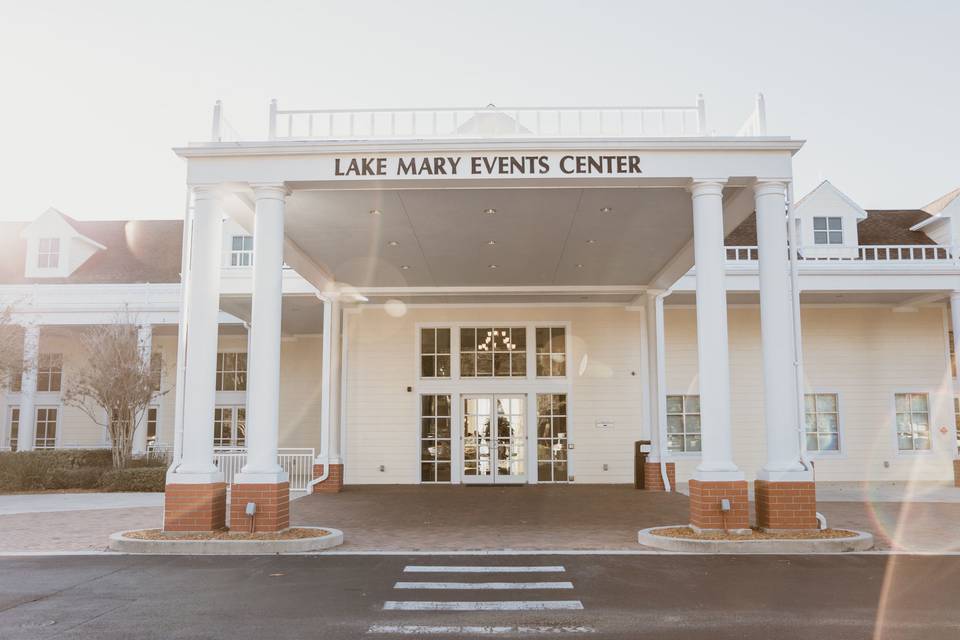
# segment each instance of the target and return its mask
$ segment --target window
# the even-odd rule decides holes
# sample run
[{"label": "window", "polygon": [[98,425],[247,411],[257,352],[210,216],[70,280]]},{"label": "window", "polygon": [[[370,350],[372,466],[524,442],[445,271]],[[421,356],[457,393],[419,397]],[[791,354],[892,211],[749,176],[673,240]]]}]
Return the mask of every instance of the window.
[{"label": "window", "polygon": [[461,328],[460,333],[460,364],[462,377],[513,377],[526,375],[526,328]]},{"label": "window", "polygon": [[955,379],[957,376],[957,355],[955,350],[954,335],[953,329],[948,332],[949,350],[949,355],[952,375]]},{"label": "window", "polygon": [[842,222],[842,217],[813,217],[814,237],[814,244],[819,245],[843,245]]},{"label": "window", "polygon": [[536,328],[536,376],[541,377],[562,377],[566,375],[566,350],[565,329],[561,327],[552,328]]},{"label": "window", "polygon": [[568,482],[568,463],[567,398],[566,394],[537,394],[537,450],[538,482]]},{"label": "window", "polygon": [[151,353],[150,366],[150,370],[151,382],[153,391],[158,392],[160,391],[162,379],[162,353]]},{"label": "window", "polygon": [[421,482],[427,483],[440,482],[450,482],[451,478],[451,395],[421,395],[421,436],[420,440]]},{"label": "window", "polygon": [[38,246],[38,260],[37,264],[38,268],[56,268],[59,266],[60,242],[60,238],[40,238]]},{"label": "window", "polygon": [[36,410],[36,421],[35,444],[35,449],[52,449],[56,447],[56,438],[58,409],[50,407],[38,407]]},{"label": "window", "polygon": [[826,451],[839,451],[839,426],[838,395],[827,393],[823,394],[805,394],[806,449],[811,452]]},{"label": "window", "polygon": [[157,445],[158,411],[158,407],[154,406],[150,406],[147,410],[146,417],[147,441],[147,446],[150,447]]},{"label": "window", "polygon": [[11,451],[16,451],[17,449],[18,436],[20,417],[20,409],[16,406],[9,407],[8,426],[8,436],[7,443]]},{"label": "window", "polygon": [[217,406],[214,411],[214,447],[220,448],[237,447],[245,447],[245,407],[233,406]]},{"label": "window", "polygon": [[447,328],[423,328],[421,332],[420,350],[421,354],[421,377],[428,378],[450,378],[451,348],[451,330]]},{"label": "window", "polygon": [[668,451],[677,452],[701,452],[701,427],[700,404],[699,395],[667,395],[667,429]]},{"label": "window", "polygon": [[37,380],[37,392],[58,392],[61,390],[62,372],[62,354],[56,353],[45,353],[40,355],[38,359]]},{"label": "window", "polygon": [[960,450],[960,398],[954,397],[955,426],[955,434],[956,432],[958,450]]},{"label": "window", "polygon": [[246,391],[247,353],[237,353],[227,352],[217,354],[216,391]]},{"label": "window", "polygon": [[236,235],[232,237],[231,254],[231,266],[238,267],[245,267],[252,266],[253,262],[253,237],[248,235]]},{"label": "window", "polygon": [[928,396],[924,393],[904,393],[895,395],[896,421],[899,451],[914,451],[927,450],[931,448],[929,420]]}]

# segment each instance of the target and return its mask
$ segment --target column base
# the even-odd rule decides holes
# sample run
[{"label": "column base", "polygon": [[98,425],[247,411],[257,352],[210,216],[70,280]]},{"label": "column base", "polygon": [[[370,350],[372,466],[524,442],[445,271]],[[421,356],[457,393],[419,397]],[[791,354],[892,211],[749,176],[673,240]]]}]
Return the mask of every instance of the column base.
[{"label": "column base", "polygon": [[165,488],[163,529],[167,532],[201,532],[221,530],[226,527],[226,486],[225,482],[201,483],[170,483],[169,478]]},{"label": "column base", "polygon": [[[341,491],[343,486],[343,464],[330,464],[330,470],[328,478],[322,482],[315,484],[313,487],[314,492],[337,493]],[[323,474],[324,468],[324,464],[315,464],[313,467],[313,478],[319,478]]]},{"label": "column base", "polygon": [[[690,512],[690,526],[697,530],[723,530],[737,532],[746,532],[750,530],[749,513],[748,486],[746,480],[720,481],[709,481],[690,479],[689,484]],[[724,498],[730,501],[730,510],[726,512],[721,511],[721,502]]]},{"label": "column base", "polygon": [[960,487],[960,459],[956,459],[953,461],[954,479],[954,483],[956,487]]},{"label": "column base", "polygon": [[817,530],[815,484],[811,481],[787,482],[776,482],[764,480],[755,480],[755,502],[758,526],[765,530]]},{"label": "column base", "polygon": [[[231,487],[230,523],[231,531],[235,533],[258,532],[275,532],[289,529],[289,482],[262,484],[234,483]],[[247,504],[252,502],[257,506],[254,517],[246,515]]]},{"label": "column base", "polygon": [[[646,462],[644,468],[644,489],[651,491],[664,491],[665,489],[659,462]],[[676,491],[675,468],[675,463],[671,462],[665,463],[667,475],[672,491]]]}]

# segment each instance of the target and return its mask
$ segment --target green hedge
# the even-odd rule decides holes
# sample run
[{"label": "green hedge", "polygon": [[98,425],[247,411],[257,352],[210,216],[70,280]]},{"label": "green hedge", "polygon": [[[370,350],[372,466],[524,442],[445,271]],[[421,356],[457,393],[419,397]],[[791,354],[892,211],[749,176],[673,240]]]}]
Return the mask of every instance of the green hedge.
[{"label": "green hedge", "polygon": [[[112,471],[112,455],[110,449],[71,449],[67,450],[48,450],[17,452],[0,452],[0,491],[18,491],[102,488],[107,491],[163,491],[163,482],[159,482],[159,488],[141,489],[114,488],[125,484],[119,480],[112,477],[106,485],[105,476]],[[143,477],[164,476],[167,464],[163,457],[141,456],[130,460],[129,468],[120,472],[133,471],[144,471]],[[156,483],[149,484],[139,479],[129,481],[136,486],[158,487]]]},{"label": "green hedge", "polygon": [[100,486],[104,491],[129,492],[163,492],[165,487],[166,467],[142,467],[108,471],[101,476]]}]

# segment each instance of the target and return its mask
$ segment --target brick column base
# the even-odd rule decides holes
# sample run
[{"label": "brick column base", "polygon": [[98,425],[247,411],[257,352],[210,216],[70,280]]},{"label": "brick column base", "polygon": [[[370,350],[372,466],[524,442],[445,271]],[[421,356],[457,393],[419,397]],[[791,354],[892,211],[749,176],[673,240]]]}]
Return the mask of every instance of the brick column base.
[{"label": "brick column base", "polygon": [[[329,475],[326,480],[317,484],[313,487],[314,492],[319,492],[336,493],[341,491],[343,486],[343,464],[331,464]],[[320,464],[313,465],[313,478],[319,478],[324,470],[324,465]]]},{"label": "brick column base", "polygon": [[755,480],[755,502],[758,527],[767,530],[794,530],[801,529],[814,530],[818,528],[816,513],[815,483],[811,481],[791,482],[776,482],[761,480]]},{"label": "brick column base", "polygon": [[956,487],[960,487],[960,459],[955,459],[953,462],[954,478],[954,482]]},{"label": "brick column base", "polygon": [[[690,525],[696,530],[746,530],[750,529],[749,516],[748,485],[746,481],[703,481],[693,479],[689,480],[690,515]],[[730,511],[723,513],[721,509],[721,501],[724,497],[730,501]]]},{"label": "brick column base", "polygon": [[289,482],[265,484],[233,484],[231,488],[230,527],[234,533],[243,533],[251,531],[251,518],[245,514],[247,503],[252,502],[256,504],[256,511],[253,517],[253,532],[274,532],[289,529]]},{"label": "brick column base", "polygon": [[226,483],[220,482],[207,484],[167,484],[165,488],[164,505],[164,532],[197,532],[221,530],[225,528],[226,510]]},{"label": "brick column base", "polygon": [[[646,462],[644,468],[644,486],[645,490],[656,491],[664,491],[665,487],[663,481],[659,462]],[[675,468],[675,463],[669,462],[666,465],[667,475],[672,491],[676,491]]]}]

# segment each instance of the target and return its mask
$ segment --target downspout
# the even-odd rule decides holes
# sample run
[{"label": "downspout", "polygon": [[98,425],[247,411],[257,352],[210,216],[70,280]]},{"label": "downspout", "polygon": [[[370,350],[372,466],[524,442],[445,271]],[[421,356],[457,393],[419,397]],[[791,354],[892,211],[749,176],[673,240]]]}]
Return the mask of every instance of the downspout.
[{"label": "downspout", "polygon": [[311,480],[307,486],[307,493],[311,494],[315,486],[327,480],[330,474],[329,453],[329,441],[331,424],[330,415],[330,387],[331,353],[333,346],[333,342],[331,334],[332,320],[330,311],[332,306],[329,299],[323,298],[323,347],[321,364],[322,372],[321,419],[320,423],[321,431],[320,451],[313,463],[322,465],[323,470],[319,476]]},{"label": "downspout", "polygon": [[184,412],[184,400],[186,373],[187,334],[188,304],[188,289],[190,265],[190,255],[192,247],[193,217],[191,202],[192,190],[188,187],[186,193],[184,223],[181,251],[181,281],[177,351],[177,362],[175,386],[176,391],[175,400],[175,421],[173,453],[169,470],[175,473],[182,459],[182,447],[185,417]]},{"label": "downspout", "polygon": [[657,294],[655,298],[656,351],[657,400],[657,412],[658,418],[657,423],[658,429],[659,461],[661,477],[666,492],[673,491],[668,477],[666,457],[668,453],[666,425],[665,363],[665,346],[664,323],[663,301],[672,291],[668,289],[664,292]]},{"label": "downspout", "polygon": [[798,266],[798,240],[792,181],[787,184],[787,209],[791,294],[794,347],[794,359],[796,394],[796,425],[799,444],[800,463],[808,470],[815,473],[814,467],[807,455],[804,429],[805,419],[805,403],[800,298],[800,290]]}]

